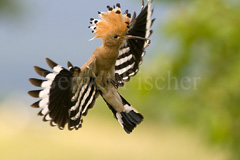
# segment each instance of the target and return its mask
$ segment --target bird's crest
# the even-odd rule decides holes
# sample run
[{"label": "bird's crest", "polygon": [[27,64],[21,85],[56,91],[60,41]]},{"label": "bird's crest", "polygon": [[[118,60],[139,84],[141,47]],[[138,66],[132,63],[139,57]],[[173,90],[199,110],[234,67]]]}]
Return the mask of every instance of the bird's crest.
[{"label": "bird's crest", "polygon": [[128,13],[128,10],[126,10],[124,14],[122,12],[120,8],[120,4],[118,3],[117,2],[116,6],[110,7],[111,6],[107,6],[108,10],[108,12],[98,12],[100,19],[96,19],[92,18],[90,19],[90,23],[93,25],[88,27],[93,30],[92,32],[97,35],[93,38],[90,40],[97,38],[101,38],[105,36],[105,35],[112,34],[125,35],[129,29],[129,25],[131,17],[131,14]]}]

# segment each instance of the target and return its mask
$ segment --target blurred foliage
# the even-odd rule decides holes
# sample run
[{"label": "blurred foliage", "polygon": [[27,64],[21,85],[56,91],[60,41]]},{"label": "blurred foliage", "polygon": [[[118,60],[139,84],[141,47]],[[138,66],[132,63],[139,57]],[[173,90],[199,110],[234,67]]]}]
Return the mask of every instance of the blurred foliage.
[{"label": "blurred foliage", "polygon": [[0,18],[8,16],[15,16],[13,17],[17,16],[17,15],[20,11],[20,7],[21,7],[23,6],[19,4],[22,4],[18,2],[20,1],[12,0],[0,0]]},{"label": "blurred foliage", "polygon": [[[160,54],[157,55],[155,65],[153,62],[151,66],[141,67],[142,73],[126,88],[130,88],[130,92],[124,94],[136,94],[136,87],[140,90],[134,105],[139,105],[145,107],[140,109],[145,115],[154,120],[158,120],[163,123],[172,124],[181,124],[193,127],[202,131],[211,142],[224,148],[232,150],[236,159],[240,159],[240,94],[240,1],[214,0],[190,0],[177,1],[170,1],[168,12],[170,16],[166,23],[160,27],[159,32],[164,36],[166,45],[170,43],[172,47],[168,53],[161,53],[161,48],[158,48]],[[159,2],[169,3],[167,1],[163,1],[159,0]],[[148,71],[144,71],[144,67],[148,69]]]}]

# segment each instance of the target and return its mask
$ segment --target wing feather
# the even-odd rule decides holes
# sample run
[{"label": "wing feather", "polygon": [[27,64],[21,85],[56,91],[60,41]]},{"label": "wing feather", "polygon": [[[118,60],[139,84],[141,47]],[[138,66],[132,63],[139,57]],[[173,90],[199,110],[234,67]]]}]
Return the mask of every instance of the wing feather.
[{"label": "wing feather", "polygon": [[41,90],[37,90],[29,91],[29,94],[33,97],[40,98],[40,100],[32,104],[32,107],[37,108],[41,108],[39,115],[43,116],[43,121],[50,121],[51,126],[56,126],[57,124],[60,129],[64,129],[64,126],[68,123],[69,130],[81,128],[82,124],[82,115],[86,116],[88,109],[92,108],[96,99],[98,95],[95,85],[95,79],[93,78],[91,73],[94,72],[95,66],[95,61],[90,61],[87,66],[82,69],[77,67],[73,67],[69,61],[68,64],[68,69],[61,66],[51,60],[47,58],[46,60],[53,72],[44,69],[36,66],[34,67],[37,73],[45,78],[44,80],[32,78],[28,80],[35,86],[41,87]]},{"label": "wing feather", "polygon": [[[148,45],[150,42],[149,40],[129,39],[130,40],[126,40],[119,50],[119,55],[116,62],[115,67],[115,76],[117,81],[120,85],[118,86],[122,86],[123,82],[129,81],[131,76],[135,76],[139,69],[139,66],[142,62],[142,57],[146,54],[145,49]],[[148,2],[145,8],[143,3],[142,9],[138,16],[137,17],[135,12],[134,11],[134,15],[130,24],[130,29],[127,34],[130,35],[137,36],[145,38],[149,38],[151,36],[152,32],[151,27],[155,19],[151,19],[152,14],[153,10],[151,8],[151,0],[148,0]]]}]

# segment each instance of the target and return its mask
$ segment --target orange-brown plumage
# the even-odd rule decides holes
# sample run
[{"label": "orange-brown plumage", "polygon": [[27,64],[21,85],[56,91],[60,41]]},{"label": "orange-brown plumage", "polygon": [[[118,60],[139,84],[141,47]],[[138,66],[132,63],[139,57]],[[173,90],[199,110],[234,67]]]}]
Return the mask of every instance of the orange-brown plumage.
[{"label": "orange-brown plumage", "polygon": [[100,20],[93,20],[97,22],[97,23],[92,22],[93,26],[92,28],[94,31],[92,32],[96,34],[96,36],[92,39],[97,38],[102,38],[107,35],[116,35],[123,36],[129,31],[128,26],[130,19],[127,14],[122,14],[121,9],[118,7],[114,9],[111,9],[107,12],[100,12]]}]

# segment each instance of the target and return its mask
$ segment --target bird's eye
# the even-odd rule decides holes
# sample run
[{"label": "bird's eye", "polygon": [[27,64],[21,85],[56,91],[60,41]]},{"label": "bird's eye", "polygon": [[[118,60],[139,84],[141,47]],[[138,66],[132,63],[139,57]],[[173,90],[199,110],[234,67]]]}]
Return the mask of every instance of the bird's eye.
[{"label": "bird's eye", "polygon": [[115,40],[117,38],[119,37],[116,35],[114,35]]}]

